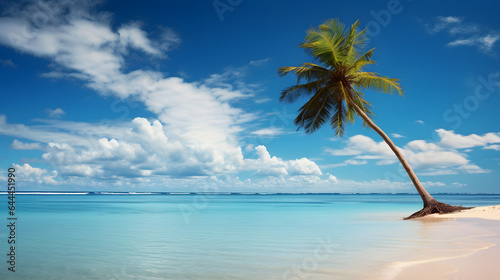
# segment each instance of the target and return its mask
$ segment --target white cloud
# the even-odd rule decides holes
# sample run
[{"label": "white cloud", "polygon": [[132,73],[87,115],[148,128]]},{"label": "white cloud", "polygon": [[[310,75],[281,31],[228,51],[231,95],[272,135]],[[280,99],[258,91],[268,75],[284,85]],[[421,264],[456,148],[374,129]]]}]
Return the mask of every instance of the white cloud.
[{"label": "white cloud", "polygon": [[[268,190],[271,192],[328,192],[351,193],[384,192],[405,192],[417,193],[412,183],[409,179],[402,181],[404,182],[384,179],[360,181],[341,179],[331,174],[327,173],[323,175],[303,176],[305,175],[285,176],[275,176],[258,178],[243,180],[233,177],[225,178],[222,180],[215,178],[210,180],[218,183],[218,191],[222,190],[241,191],[253,191],[264,192]],[[423,181],[422,184],[427,188],[451,188],[462,187],[465,185],[455,182],[451,183],[447,183],[436,181]]]},{"label": "white cloud", "polygon": [[489,145],[482,148],[485,149],[491,149],[496,151],[500,151],[500,145]]},{"label": "white cloud", "polygon": [[266,64],[270,61],[270,58],[267,58],[263,59],[254,61],[250,61],[249,65],[254,66],[262,66]]},{"label": "white cloud", "polygon": [[257,104],[261,104],[266,103],[271,101],[272,99],[264,97],[265,98],[258,98],[254,99],[254,102]]},{"label": "white cloud", "polygon": [[392,133],[391,136],[395,138],[403,138],[406,136],[400,135],[402,134]]},{"label": "white cloud", "polygon": [[254,150],[254,145],[252,144],[247,144],[244,148],[245,151],[249,152]]},{"label": "white cloud", "polygon": [[168,138],[161,123],[157,121],[150,122],[143,118],[135,118],[131,123],[119,123],[115,128],[102,127],[98,124],[52,121],[52,126],[27,126],[2,122],[6,118],[0,115],[0,133],[44,143],[23,143],[17,140],[13,141],[13,148],[22,149],[38,149],[44,151],[43,159],[60,170],[63,175],[101,175],[109,178],[115,176],[141,177],[146,174],[175,175],[205,175],[210,173],[231,172],[243,165],[243,157],[238,147],[229,147],[224,151],[216,153],[213,148],[190,144]]},{"label": "white cloud", "polygon": [[499,32],[489,30],[484,27],[474,23],[464,21],[465,18],[449,16],[445,17],[441,16],[435,19],[432,23],[424,25],[431,34],[435,34],[445,30],[454,39],[445,45],[449,47],[466,46],[472,46],[485,53],[493,55],[492,50],[496,42],[500,40],[500,36]]},{"label": "white cloud", "polygon": [[248,84],[243,81],[243,77],[247,76],[248,66],[243,66],[238,68],[230,67],[226,67],[222,73],[213,74],[203,81],[203,84],[209,87],[214,87],[218,90],[213,93],[221,100],[224,101],[231,101],[239,99],[253,97],[258,90],[260,92],[259,85],[255,84]]},{"label": "white cloud", "polygon": [[21,166],[16,164],[13,164],[14,167],[18,173],[19,174],[21,174],[18,176],[23,176],[27,177],[34,176],[39,177],[43,174],[47,172],[46,170],[40,168],[32,167],[28,164],[25,164]]},{"label": "white cloud", "polygon": [[407,143],[405,147],[411,150],[422,151],[438,151],[443,149],[437,145],[433,143],[427,143],[426,141],[422,140],[415,140],[408,143]]},{"label": "white cloud", "polygon": [[433,23],[434,24],[426,24],[427,31],[434,34],[442,31],[448,29],[455,27],[463,21],[463,18],[451,16],[439,16],[437,17],[436,17]]},{"label": "white cloud", "polygon": [[[283,160],[275,156],[271,156],[264,146],[259,146],[255,148],[257,159],[244,159],[240,148],[236,146],[229,146],[223,151],[217,151],[212,147],[208,146],[194,145],[168,137],[164,126],[158,121],[149,121],[143,118],[136,118],[130,122],[119,123],[115,128],[101,127],[97,124],[83,123],[55,120],[50,120],[50,131],[46,126],[34,127],[6,123],[0,124],[0,133],[6,134],[21,135],[26,139],[30,139],[38,143],[24,143],[16,139],[11,146],[17,149],[35,149],[43,151],[42,159],[53,166],[66,178],[80,177],[84,180],[92,179],[118,179],[126,181],[130,179],[146,177],[153,178],[157,181],[159,176],[200,176],[229,173],[244,170],[253,171],[257,174],[265,176],[298,175],[322,175],[321,170],[314,162],[306,158],[291,160]],[[252,149],[252,144],[245,149]]]},{"label": "white cloud", "polygon": [[354,160],[350,159],[352,160],[346,160],[345,163],[349,165],[362,165],[367,164],[367,161],[365,160]]},{"label": "white cloud", "polygon": [[182,40],[181,39],[178,35],[173,29],[165,27],[161,27],[161,34],[158,41],[159,47],[163,52],[166,52],[172,49],[176,48],[180,45]]},{"label": "white cloud", "polygon": [[122,27],[118,30],[119,37],[119,41],[122,46],[124,51],[126,51],[127,47],[131,47],[140,50],[144,51],[146,53],[159,56],[162,52],[158,49],[153,46],[151,41],[147,37],[146,31],[141,30],[139,25],[135,24],[130,24]]},{"label": "white cloud", "polygon": [[50,172],[45,169],[34,167],[26,163],[22,165],[13,164],[14,169],[15,167],[17,177],[21,181],[34,182],[38,184],[45,184],[56,185],[59,183],[54,179],[58,176],[58,172],[54,170]]},{"label": "white cloud", "polygon": [[486,34],[488,35],[480,36],[473,36],[466,39],[458,39],[448,43],[447,46],[451,47],[462,46],[475,46],[484,51],[487,52],[491,50],[496,42],[500,39],[499,35]]},{"label": "white cloud", "polygon": [[15,137],[44,143],[55,142],[60,142],[71,143],[74,145],[87,145],[90,141],[95,140],[95,137],[89,134],[80,134],[80,135],[73,133],[62,133],[56,128],[44,126],[26,126],[22,124],[13,124],[7,123],[6,115],[0,115],[0,134],[11,136]]},{"label": "white cloud", "polygon": [[334,183],[337,183],[338,181],[337,177],[333,175],[329,174],[328,179],[330,181]]},{"label": "white cloud", "polygon": [[326,169],[337,167],[339,167],[351,165],[363,165],[368,164],[368,161],[364,160],[348,159],[341,163],[334,164],[330,164],[322,165],[321,168]]},{"label": "white cloud", "polygon": [[[495,143],[500,143],[500,134],[494,133],[488,133],[481,136],[474,134],[464,136],[442,129],[437,130],[440,141],[435,143],[430,143],[423,140],[416,140],[408,142],[403,148],[399,148],[411,166],[422,175],[446,175],[463,173],[470,174],[486,173],[490,171],[487,171],[469,161],[466,151],[457,151],[457,149],[463,149],[481,146],[484,148],[491,147]],[[323,166],[323,168],[327,168],[352,164],[358,161],[376,160],[377,165],[393,164],[398,162],[395,156],[384,141],[377,142],[366,136],[360,135],[356,135],[349,138],[345,147],[341,149],[326,149],[325,151],[335,156],[354,156],[354,157],[339,164]]]},{"label": "white cloud", "polygon": [[57,109],[48,109],[46,110],[50,118],[60,118],[61,116],[66,114],[66,112],[60,108],[55,108]]},{"label": "white cloud", "polygon": [[466,136],[458,134],[455,134],[453,130],[448,131],[443,129],[435,130],[440,138],[439,145],[450,148],[457,149],[463,149],[477,147],[486,147],[490,144],[500,143],[500,133],[487,133],[481,136],[476,134],[471,134]]},{"label": "white cloud", "polygon": [[463,19],[458,17],[449,16],[445,17],[439,16],[437,19],[442,22],[445,23],[459,23],[463,21]]},{"label": "white cloud", "polygon": [[418,123],[423,125],[424,123],[425,125],[424,121],[420,120],[416,120],[415,123]]},{"label": "white cloud", "polygon": [[423,170],[433,168],[448,168],[459,167],[462,165],[468,164],[469,160],[463,155],[459,153],[451,151],[428,151],[416,152],[409,150],[405,150],[405,156],[408,161],[413,168],[417,170]]},{"label": "white cloud", "polygon": [[[384,158],[388,156],[394,156],[388,145],[384,142],[380,142],[378,143],[369,137],[362,135],[356,135],[349,138],[347,142],[348,143],[347,147],[339,150],[337,149],[326,149],[325,151],[335,156],[354,155],[361,155],[367,152],[373,155],[377,158]],[[369,158],[359,157],[358,158],[367,159]],[[373,157],[368,159],[374,159]]]},{"label": "white cloud", "polygon": [[485,170],[476,165],[472,164],[467,164],[465,165],[460,166],[456,169],[463,171],[464,173],[475,174],[485,173],[489,173],[491,171]]},{"label": "white cloud", "polygon": [[261,175],[272,176],[295,175],[321,175],[322,173],[319,167],[312,161],[306,158],[304,158],[293,160],[283,160],[275,156],[271,157],[265,146],[260,145],[255,148],[258,159],[245,159],[246,168],[249,170],[255,170],[256,174]]},{"label": "white cloud", "polygon": [[[147,123],[137,118],[130,124],[118,122],[109,127],[102,128],[94,124],[62,122],[53,122],[48,126],[26,126],[22,124],[7,124],[5,116],[0,116],[0,133],[49,144],[44,156],[47,161],[56,162],[62,167],[77,163],[84,166],[64,169],[73,174],[110,174],[126,170],[138,176],[148,173],[170,175],[195,175],[236,171],[243,163],[243,157],[238,141],[240,132],[244,130],[243,126],[257,116],[234,106],[229,102],[254,95],[259,86],[246,84],[242,81],[246,68],[227,68],[223,74],[214,74],[204,81],[189,83],[178,77],[165,77],[162,72],[140,69],[126,72],[126,50],[132,48],[157,57],[181,41],[172,30],[164,28],[160,40],[151,40],[138,24],[130,23],[118,27],[117,32],[111,27],[108,16],[94,12],[89,14],[87,7],[74,8],[78,3],[66,3],[71,7],[54,7],[54,13],[44,26],[30,23],[30,16],[41,8],[35,3],[23,9],[9,9],[10,16],[0,18],[0,44],[13,48],[21,52],[48,59],[61,69],[46,75],[54,78],[68,76],[83,80],[91,88],[105,95],[113,95],[122,99],[133,97],[144,104],[148,110],[156,114],[160,122]],[[147,129],[160,130],[167,142],[151,143],[137,135],[138,142],[122,131],[125,129]],[[130,164],[129,160],[136,160],[142,164]],[[22,32],[26,28],[32,31],[27,35]],[[181,163],[168,166],[173,160]],[[163,152],[161,156],[151,146]],[[111,158],[122,159],[112,163]],[[134,151],[127,156],[124,151]],[[90,171],[87,167],[102,171]],[[155,168],[146,167],[158,164]]]},{"label": "white cloud", "polygon": [[322,173],[319,167],[312,161],[306,158],[300,158],[302,159],[291,160],[287,162],[287,169],[290,175],[321,175]]},{"label": "white cloud", "polygon": [[256,170],[256,174],[261,175],[270,175],[274,176],[287,175],[288,173],[286,169],[286,165],[284,161],[276,157],[275,156],[271,157],[265,146],[260,145],[255,148],[258,159],[256,160],[248,159],[246,161],[249,166],[249,169],[253,169]]},{"label": "white cloud", "polygon": [[280,135],[287,134],[287,133],[283,128],[279,127],[267,127],[269,128],[265,128],[261,129],[251,132],[251,134],[262,137],[275,137]]},{"label": "white cloud", "polygon": [[40,150],[42,149],[42,145],[39,143],[25,143],[20,141],[16,139],[14,139],[11,145],[12,148],[18,150]]},{"label": "white cloud", "polygon": [[103,175],[103,171],[98,167],[93,167],[89,165],[83,164],[71,164],[73,165],[63,166],[60,169],[63,174],[63,175],[67,176],[86,177],[94,177],[101,176]]}]

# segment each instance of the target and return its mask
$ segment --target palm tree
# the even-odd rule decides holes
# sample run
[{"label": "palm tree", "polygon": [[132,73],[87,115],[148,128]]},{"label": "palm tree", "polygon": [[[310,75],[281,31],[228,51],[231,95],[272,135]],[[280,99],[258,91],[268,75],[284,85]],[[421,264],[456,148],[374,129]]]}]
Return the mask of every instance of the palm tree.
[{"label": "palm tree", "polygon": [[423,208],[406,219],[420,217],[432,213],[447,213],[464,209],[439,202],[430,195],[422,185],[401,152],[386,134],[373,122],[370,102],[366,101],[364,95],[360,90],[373,89],[383,93],[404,95],[398,80],[381,76],[380,74],[365,71],[366,67],[376,63],[371,59],[374,49],[369,50],[363,53],[359,51],[367,41],[366,30],[357,31],[359,19],[348,30],[337,18],[321,24],[318,28],[311,28],[307,33],[305,40],[299,47],[304,48],[307,53],[313,56],[317,63],[305,63],[297,67],[280,67],[278,71],[281,77],[293,72],[297,77],[297,84],[284,89],[281,94],[280,101],[292,103],[302,96],[310,96],[309,100],[299,109],[299,113],[294,122],[298,129],[303,128],[307,134],[313,133],[329,119],[336,136],[343,136],[345,132],[345,125],[349,122],[353,123],[356,115],[361,117],[365,125],[376,131],[389,146],[405,169],[423,201]]}]

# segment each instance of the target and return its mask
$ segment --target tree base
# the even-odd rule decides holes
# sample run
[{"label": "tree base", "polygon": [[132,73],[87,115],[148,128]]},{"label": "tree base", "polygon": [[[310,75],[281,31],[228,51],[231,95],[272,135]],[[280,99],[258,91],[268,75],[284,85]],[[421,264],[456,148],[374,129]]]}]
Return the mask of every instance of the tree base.
[{"label": "tree base", "polygon": [[472,207],[471,207],[454,206],[440,202],[436,201],[436,202],[430,204],[419,211],[409,216],[404,218],[404,220],[407,220],[426,216],[432,214],[436,213],[443,214],[457,212],[459,211],[474,208]]}]

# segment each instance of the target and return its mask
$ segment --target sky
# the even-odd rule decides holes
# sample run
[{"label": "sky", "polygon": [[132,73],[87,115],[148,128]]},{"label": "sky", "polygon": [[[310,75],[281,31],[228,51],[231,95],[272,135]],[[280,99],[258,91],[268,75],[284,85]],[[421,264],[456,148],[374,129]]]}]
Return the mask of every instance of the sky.
[{"label": "sky", "polygon": [[293,121],[304,98],[292,104],[279,103],[280,92],[297,81],[292,77],[279,78],[277,68],[314,61],[298,46],[308,30],[334,17],[349,25],[360,19],[360,29],[367,28],[369,40],[365,49],[376,48],[373,59],[378,63],[369,70],[401,80],[404,97],[365,90],[366,99],[373,103],[376,124],[386,132],[403,153],[425,187],[432,193],[500,193],[500,111],[500,21],[497,15],[500,5],[495,1],[462,1],[446,2],[397,0],[383,1],[253,1],[244,0],[170,1],[93,1],[42,0],[38,1],[1,1],[0,18],[0,179],[5,182],[8,167],[16,168],[19,190],[189,191],[248,192],[391,192],[416,192],[394,155],[378,134],[363,126],[360,120],[348,126],[346,135],[339,139],[327,125],[309,136],[294,126]]}]

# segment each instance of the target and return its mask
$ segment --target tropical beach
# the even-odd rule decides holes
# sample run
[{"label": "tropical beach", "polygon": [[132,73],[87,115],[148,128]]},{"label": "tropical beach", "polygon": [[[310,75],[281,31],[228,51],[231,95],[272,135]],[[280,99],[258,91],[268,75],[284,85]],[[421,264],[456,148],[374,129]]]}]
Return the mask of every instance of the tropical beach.
[{"label": "tropical beach", "polygon": [[187,1],[47,0],[0,1],[0,221],[0,279],[65,279],[271,280],[440,279],[498,279],[500,268],[496,263],[500,256],[500,110],[500,25],[497,1],[462,2],[452,5],[426,0],[287,1],[201,0]]}]

